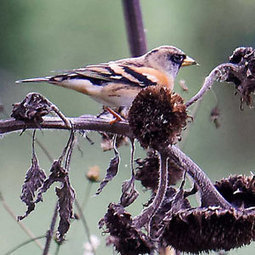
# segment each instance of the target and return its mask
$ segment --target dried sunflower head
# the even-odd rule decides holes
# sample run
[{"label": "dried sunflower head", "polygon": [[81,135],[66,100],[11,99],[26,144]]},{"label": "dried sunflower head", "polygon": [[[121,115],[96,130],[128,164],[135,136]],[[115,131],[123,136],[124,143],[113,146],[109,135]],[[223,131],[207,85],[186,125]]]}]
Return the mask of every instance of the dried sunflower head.
[{"label": "dried sunflower head", "polygon": [[235,64],[238,68],[235,70],[230,71],[230,72],[226,81],[231,82],[235,84],[237,90],[241,97],[241,103],[245,102],[248,106],[252,106],[252,98],[251,94],[253,94],[255,90],[255,50],[251,47],[240,47],[236,49],[235,49],[233,53],[230,57],[229,60],[230,63]]},{"label": "dried sunflower head", "polygon": [[179,137],[182,129],[186,126],[186,121],[188,116],[186,110],[183,100],[178,94],[175,94],[165,87],[155,86],[150,86],[140,92],[134,100],[130,109],[128,118],[131,130],[142,146],[146,148],[151,147],[157,149],[161,146],[175,143]]}]

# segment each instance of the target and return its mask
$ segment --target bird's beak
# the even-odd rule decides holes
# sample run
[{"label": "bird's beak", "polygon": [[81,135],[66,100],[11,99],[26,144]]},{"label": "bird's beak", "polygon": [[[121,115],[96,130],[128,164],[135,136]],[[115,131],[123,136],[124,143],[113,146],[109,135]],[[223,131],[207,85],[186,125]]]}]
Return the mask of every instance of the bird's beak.
[{"label": "bird's beak", "polygon": [[198,65],[198,64],[195,60],[188,56],[187,55],[183,62],[181,66],[183,67],[186,66],[194,65]]}]

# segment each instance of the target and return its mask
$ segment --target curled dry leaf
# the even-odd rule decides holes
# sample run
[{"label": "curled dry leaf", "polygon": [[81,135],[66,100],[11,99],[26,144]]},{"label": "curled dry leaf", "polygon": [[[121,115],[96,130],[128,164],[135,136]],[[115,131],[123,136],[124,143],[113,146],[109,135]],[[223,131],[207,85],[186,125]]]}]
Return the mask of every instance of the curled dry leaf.
[{"label": "curled dry leaf", "polygon": [[126,207],[133,203],[135,200],[139,195],[138,191],[135,189],[134,182],[135,181],[134,177],[131,177],[131,179],[124,181],[122,185],[122,194],[120,200],[120,204],[125,207]]},{"label": "curled dry leaf", "polygon": [[35,206],[35,200],[34,202],[35,197],[35,193],[43,184],[46,177],[44,170],[40,168],[40,167],[36,156],[34,152],[32,159],[32,163],[31,167],[27,171],[24,183],[22,187],[22,193],[20,198],[27,206],[27,210],[25,214],[23,216],[19,216],[17,220],[21,220],[26,217],[34,210]]},{"label": "curled dry leaf", "polygon": [[48,178],[44,181],[43,186],[41,187],[39,192],[37,198],[36,202],[38,202],[42,201],[42,197],[43,193],[45,193],[51,186],[54,182],[64,182],[64,180],[68,173],[67,172],[62,166],[61,168],[60,162],[56,160],[56,161],[53,162],[52,166],[50,171],[51,173]]},{"label": "curled dry leaf", "polygon": [[62,187],[60,188],[56,187],[56,193],[58,197],[59,212],[60,220],[58,228],[58,237],[60,242],[64,240],[64,236],[67,232],[70,226],[70,218],[74,218],[73,213],[73,204],[75,197],[75,193],[73,188],[71,187],[68,176],[66,176]]},{"label": "curled dry leaf", "polygon": [[101,229],[105,224],[106,230],[110,235],[107,239],[107,245],[114,245],[115,248],[120,254],[125,255],[149,254],[153,251],[154,247],[152,242],[141,230],[134,227],[131,216],[128,212],[125,211],[123,206],[111,203],[108,207],[108,210],[104,217],[99,224]]},{"label": "curled dry leaf", "polygon": [[44,97],[37,93],[29,93],[23,101],[19,103],[14,104],[11,116],[17,120],[22,120],[33,121],[37,123],[41,123],[43,119],[41,118],[44,116],[48,114],[51,110],[48,104],[46,99]]},{"label": "curled dry leaf", "polygon": [[103,189],[107,184],[110,181],[115,177],[118,171],[119,161],[120,161],[119,154],[117,153],[115,153],[115,157],[111,159],[109,167],[108,167],[106,175],[104,179],[100,184],[100,186],[95,194],[98,195],[102,192]]},{"label": "curled dry leaf", "polygon": [[62,183],[62,187],[60,188],[56,187],[56,193],[58,197],[58,201],[59,211],[60,220],[58,228],[58,237],[60,242],[63,241],[65,233],[67,232],[70,226],[70,219],[73,218],[73,204],[75,197],[75,193],[73,188],[71,187],[69,179],[68,173],[61,165],[59,160],[57,161],[58,160],[54,161],[50,171],[51,171],[51,173],[48,178],[44,181],[44,183],[39,192],[36,202],[42,201],[42,195],[50,188],[53,183],[58,182]]}]

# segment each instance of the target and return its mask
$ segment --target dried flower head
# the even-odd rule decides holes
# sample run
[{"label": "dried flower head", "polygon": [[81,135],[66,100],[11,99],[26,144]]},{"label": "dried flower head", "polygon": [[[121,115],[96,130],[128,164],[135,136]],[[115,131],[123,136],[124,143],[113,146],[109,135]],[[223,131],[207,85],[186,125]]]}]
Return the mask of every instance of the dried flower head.
[{"label": "dried flower head", "polygon": [[237,65],[238,68],[235,70],[230,71],[230,72],[226,81],[231,82],[233,82],[236,86],[236,88],[241,97],[241,103],[245,102],[247,105],[251,106],[252,104],[252,99],[251,94],[254,93],[255,89],[255,52],[253,48],[251,47],[240,47],[236,49],[235,49],[232,55],[230,56],[229,61],[231,63]]},{"label": "dried flower head", "polygon": [[130,127],[134,135],[143,147],[151,147],[156,149],[167,144],[176,142],[176,141],[180,134],[182,129],[186,126],[187,113],[186,112],[186,107],[183,103],[183,99],[178,95],[173,93],[167,88],[158,86],[150,86],[141,91],[134,100],[130,109],[128,118],[129,120]]},{"label": "dried flower head", "polygon": [[113,245],[120,254],[125,255],[150,254],[153,248],[152,243],[146,235],[137,229],[132,226],[132,219],[130,214],[125,211],[123,206],[114,204],[110,204],[107,212],[103,219],[102,219],[99,224],[101,228],[105,223],[108,233],[109,231],[110,235],[107,239],[107,245]]},{"label": "dried flower head", "polygon": [[91,167],[90,166],[89,170],[86,175],[87,179],[92,182],[99,182],[100,180],[100,171],[99,166],[96,165]]},{"label": "dried flower head", "polygon": [[[142,185],[146,188],[152,189],[155,192],[158,186],[159,172],[159,158],[156,152],[151,150],[147,153],[147,157],[143,159],[137,159],[136,162],[138,166],[137,169],[135,178],[140,181]],[[168,167],[168,175],[169,185],[175,185],[177,181],[181,179],[183,175],[183,170],[178,167],[174,161],[169,158]]]},{"label": "dried flower head", "polygon": [[37,123],[41,123],[43,121],[42,117],[48,114],[51,110],[48,104],[48,101],[39,94],[37,93],[29,93],[23,101],[19,103],[14,104],[11,116],[12,117],[18,120],[22,120],[33,121]]},{"label": "dried flower head", "polygon": [[223,250],[227,251],[233,248],[241,247],[241,246],[249,244],[255,237],[254,221],[255,217],[254,212],[249,213],[244,211],[233,209],[228,210],[217,207],[211,207],[207,208],[203,208],[189,209],[178,212],[180,213],[173,214],[164,233],[163,238],[165,243],[172,246],[178,250],[191,253],[208,252],[212,250],[216,251]]},{"label": "dried flower head", "polygon": [[216,182],[215,186],[220,193],[221,193],[223,197],[235,207],[243,208],[254,207],[255,205],[255,177],[254,175],[250,176],[238,175],[234,175]]}]

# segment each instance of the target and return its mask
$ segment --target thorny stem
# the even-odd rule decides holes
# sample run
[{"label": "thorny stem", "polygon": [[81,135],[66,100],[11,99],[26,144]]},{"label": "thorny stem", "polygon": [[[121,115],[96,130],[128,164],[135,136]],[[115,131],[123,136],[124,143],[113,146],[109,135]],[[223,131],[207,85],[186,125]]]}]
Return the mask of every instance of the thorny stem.
[{"label": "thorny stem", "polygon": [[163,152],[159,153],[160,157],[160,158],[159,181],[156,195],[149,207],[145,209],[142,213],[134,218],[133,223],[135,228],[139,228],[143,227],[146,223],[150,222],[151,219],[155,214],[160,207],[161,203],[162,203],[166,193],[168,184],[168,157],[164,152],[162,153]]},{"label": "thorny stem", "polygon": [[202,206],[219,206],[225,209],[229,209],[233,207],[231,204],[226,201],[216,189],[213,184],[200,167],[196,164],[185,154],[179,149],[177,147],[173,146],[168,146],[167,151],[168,149],[168,156],[172,158],[170,159],[176,160],[176,163],[184,169],[192,178],[197,185],[201,193],[202,202]]},{"label": "thorny stem", "polygon": [[55,226],[58,213],[58,202],[55,207],[54,213],[52,218],[50,228],[47,232],[46,237],[46,241],[45,246],[43,251],[43,255],[48,255],[49,247],[50,249],[50,244],[52,240],[53,235]]},{"label": "thorny stem", "polygon": [[130,50],[132,57],[137,57],[147,52],[147,47],[145,34],[142,17],[141,9],[140,4],[140,0],[122,0],[124,14],[127,32],[128,39]]},{"label": "thorny stem", "polygon": [[234,64],[228,63],[223,64],[219,65],[212,70],[210,74],[206,77],[204,82],[201,88],[198,93],[194,96],[186,103],[186,107],[188,107],[190,106],[197,101],[202,98],[202,97],[212,86],[215,81],[225,82],[227,78],[230,70],[233,72],[238,73],[238,66]]}]

